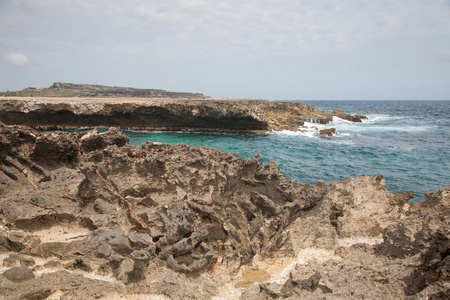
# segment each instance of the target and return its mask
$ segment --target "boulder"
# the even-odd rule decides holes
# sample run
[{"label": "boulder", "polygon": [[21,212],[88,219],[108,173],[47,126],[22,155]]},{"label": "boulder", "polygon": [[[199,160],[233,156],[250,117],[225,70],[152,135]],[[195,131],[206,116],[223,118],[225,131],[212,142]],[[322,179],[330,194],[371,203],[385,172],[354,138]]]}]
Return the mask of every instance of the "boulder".
[{"label": "boulder", "polygon": [[35,278],[35,276],[33,272],[28,268],[24,266],[20,266],[18,267],[14,267],[10,269],[9,269],[2,274],[5,278],[13,282],[20,282],[30,280],[34,278]]},{"label": "boulder", "polygon": [[97,129],[90,131],[84,135],[80,139],[81,145],[81,149],[86,152],[90,152],[91,151],[104,149],[108,146],[115,145],[119,147],[122,147],[128,144],[129,139],[124,133],[120,131],[115,128],[110,128],[108,131],[100,133]]},{"label": "boulder", "polygon": [[323,137],[330,137],[336,134],[336,129],[334,128],[330,128],[328,129],[323,129],[319,131],[320,136]]}]

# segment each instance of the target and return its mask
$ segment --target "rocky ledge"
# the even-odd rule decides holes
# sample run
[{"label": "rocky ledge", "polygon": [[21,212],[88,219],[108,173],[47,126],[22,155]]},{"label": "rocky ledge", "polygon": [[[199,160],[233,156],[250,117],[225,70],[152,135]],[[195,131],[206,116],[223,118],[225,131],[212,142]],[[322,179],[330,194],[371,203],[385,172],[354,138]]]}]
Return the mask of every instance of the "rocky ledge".
[{"label": "rocky ledge", "polygon": [[325,124],[331,122],[334,116],[354,122],[360,122],[365,116],[352,116],[336,110],[332,113],[324,113],[313,106],[299,103],[283,102],[275,102],[262,100],[214,99],[161,99],[139,98],[69,98],[3,97],[0,100],[0,121],[6,124],[16,124],[27,125],[37,129],[74,129],[82,127],[115,127],[123,129],[180,131],[264,133],[273,130],[288,130],[297,131],[306,121]]},{"label": "rocky ledge", "polygon": [[408,203],[413,193],[393,194],[386,190],[382,176],[353,178],[327,185],[319,181],[313,187],[284,179],[273,161],[263,166],[258,156],[247,160],[213,149],[145,142],[141,147],[129,145],[127,137],[115,128],[101,134],[95,131],[84,133],[49,132],[39,133],[26,127],[0,125],[0,299],[73,299],[77,298],[140,299],[317,299],[426,299],[446,299],[450,292],[450,256],[449,231],[450,187],[426,194],[426,201],[415,204]]}]

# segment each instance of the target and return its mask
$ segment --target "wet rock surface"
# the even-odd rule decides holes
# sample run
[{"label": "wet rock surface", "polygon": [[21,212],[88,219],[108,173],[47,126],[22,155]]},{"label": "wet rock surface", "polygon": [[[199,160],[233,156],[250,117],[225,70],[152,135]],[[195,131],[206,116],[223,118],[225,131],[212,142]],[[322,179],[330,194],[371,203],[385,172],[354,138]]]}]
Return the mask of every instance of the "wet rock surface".
[{"label": "wet rock surface", "polygon": [[263,165],[258,155],[248,160],[214,149],[146,142],[140,147],[129,145],[126,136],[119,131],[76,133],[53,132],[39,133],[26,127],[0,125],[0,296],[7,298],[108,298],[157,296],[169,299],[250,299],[356,299],[384,297],[388,299],[414,299],[441,298],[449,292],[450,257],[449,228],[450,188],[427,194],[425,203],[409,204],[410,194],[392,194],[384,188],[384,180],[381,176],[352,178],[328,185],[319,181],[313,186],[285,180],[273,162]]},{"label": "wet rock surface", "polygon": [[323,137],[331,137],[336,134],[336,129],[334,128],[330,128],[328,129],[323,129],[319,131],[320,136]]}]

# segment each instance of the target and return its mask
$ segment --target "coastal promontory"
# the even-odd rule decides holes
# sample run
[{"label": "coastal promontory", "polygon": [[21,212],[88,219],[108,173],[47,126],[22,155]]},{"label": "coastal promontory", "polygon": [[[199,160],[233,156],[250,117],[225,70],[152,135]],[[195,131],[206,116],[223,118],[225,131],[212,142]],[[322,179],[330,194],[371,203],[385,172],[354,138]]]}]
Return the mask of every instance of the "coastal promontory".
[{"label": "coastal promontory", "polygon": [[364,116],[352,116],[336,110],[332,113],[326,113],[311,105],[291,102],[277,102],[265,100],[225,99],[217,99],[209,98],[200,94],[189,94],[183,98],[178,94],[162,93],[157,96],[146,96],[146,94],[127,92],[120,93],[112,91],[95,97],[87,97],[88,92],[76,93],[68,93],[69,96],[61,97],[61,93],[53,92],[58,88],[47,88],[52,92],[30,94],[25,92],[4,94],[0,99],[0,120],[6,124],[16,124],[27,125],[37,129],[75,129],[81,127],[115,127],[123,129],[177,131],[262,133],[274,130],[289,130],[296,131],[307,121],[318,123],[330,123],[334,115],[355,122],[360,122]]}]

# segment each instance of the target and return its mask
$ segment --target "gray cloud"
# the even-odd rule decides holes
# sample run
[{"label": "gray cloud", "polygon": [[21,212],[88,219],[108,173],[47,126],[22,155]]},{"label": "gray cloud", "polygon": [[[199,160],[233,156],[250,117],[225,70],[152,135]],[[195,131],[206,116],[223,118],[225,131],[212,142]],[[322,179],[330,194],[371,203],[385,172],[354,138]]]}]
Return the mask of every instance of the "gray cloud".
[{"label": "gray cloud", "polygon": [[[326,0],[322,1],[304,0],[225,0],[221,1],[201,0],[95,0],[2,0],[0,4],[0,33],[4,52],[25,51],[46,68],[40,72],[57,72],[58,77],[66,73],[58,68],[64,66],[69,78],[87,76],[78,71],[81,65],[87,68],[94,66],[97,77],[110,82],[114,67],[121,70],[126,78],[135,78],[125,69],[133,65],[134,71],[163,88],[168,88],[175,83],[173,72],[190,73],[189,80],[181,76],[176,85],[180,88],[190,85],[205,93],[206,88],[217,85],[210,79],[217,75],[215,70],[222,70],[220,77],[222,82],[232,82],[235,86],[237,80],[257,78],[259,82],[265,80],[291,82],[292,95],[302,92],[291,76],[309,80],[308,74],[314,73],[315,78],[340,78],[342,63],[334,65],[330,57],[336,57],[360,70],[366,70],[374,65],[371,61],[376,57],[376,69],[381,71],[390,69],[390,60],[401,60],[407,65],[421,63],[412,59],[408,61],[401,52],[419,52],[416,56],[431,56],[438,52],[445,52],[450,46],[450,8],[446,0],[412,0],[405,2],[394,0]],[[148,85],[144,79],[126,84],[133,85]],[[430,40],[434,41],[432,50],[422,45]],[[402,46],[402,41],[408,41],[407,46]],[[322,76],[316,70],[327,73]],[[341,89],[352,89],[350,85]],[[310,86],[318,82],[311,81]]]},{"label": "gray cloud", "polygon": [[[409,1],[407,5],[399,1],[385,0],[374,1],[362,0],[330,0],[326,1],[284,0],[247,0],[210,1],[200,0],[165,0],[143,1],[133,0],[125,2],[119,0],[101,1],[82,0],[82,1],[15,0],[7,2],[5,15],[24,21],[20,16],[34,17],[38,15],[48,20],[48,27],[53,20],[59,28],[68,30],[68,35],[73,33],[88,42],[91,34],[97,32],[117,37],[117,45],[122,40],[127,44],[136,43],[139,37],[147,42],[148,49],[154,51],[160,46],[174,55],[195,55],[198,48],[202,47],[202,53],[235,53],[241,51],[262,54],[282,54],[328,48],[347,47],[369,40],[380,38],[408,35],[422,35],[431,34],[438,28],[450,33],[450,14],[448,9],[442,9],[444,2],[415,0]],[[52,32],[58,28],[47,28]]]},{"label": "gray cloud", "polygon": [[25,54],[21,53],[9,53],[4,56],[6,60],[15,66],[24,66],[28,64],[29,63],[29,59],[28,58]]}]

